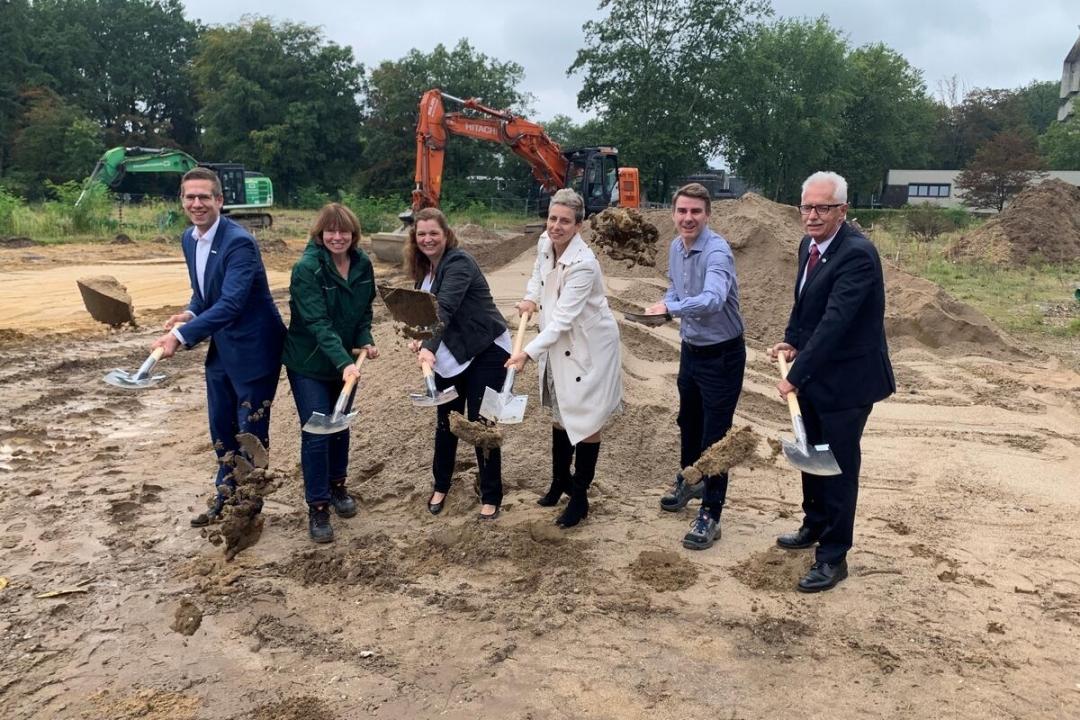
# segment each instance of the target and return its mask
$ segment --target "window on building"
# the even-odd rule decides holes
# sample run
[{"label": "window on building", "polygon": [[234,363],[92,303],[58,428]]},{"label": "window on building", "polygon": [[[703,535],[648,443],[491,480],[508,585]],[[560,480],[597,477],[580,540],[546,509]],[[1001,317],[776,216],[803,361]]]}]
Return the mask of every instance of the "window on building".
[{"label": "window on building", "polygon": [[917,184],[913,183],[908,185],[908,196],[922,198],[945,198],[950,196],[951,188],[951,184]]}]

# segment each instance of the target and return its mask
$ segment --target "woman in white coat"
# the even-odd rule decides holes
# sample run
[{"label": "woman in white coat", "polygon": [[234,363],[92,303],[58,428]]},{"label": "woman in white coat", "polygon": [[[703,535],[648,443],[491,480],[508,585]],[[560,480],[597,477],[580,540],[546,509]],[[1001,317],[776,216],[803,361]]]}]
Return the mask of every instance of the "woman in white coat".
[{"label": "woman in white coat", "polygon": [[573,189],[557,190],[551,200],[545,231],[538,240],[537,257],[524,299],[515,306],[521,315],[539,312],[539,334],[505,364],[520,371],[530,358],[538,362],[542,403],[552,410],[552,483],[548,492],[537,501],[542,506],[555,506],[564,492],[571,498],[556,524],[571,528],[588,514],[587,492],[595,474],[603,426],[621,406],[622,394],[620,338],[617,323],[607,303],[599,262],[579,233],[584,217],[584,202]]}]

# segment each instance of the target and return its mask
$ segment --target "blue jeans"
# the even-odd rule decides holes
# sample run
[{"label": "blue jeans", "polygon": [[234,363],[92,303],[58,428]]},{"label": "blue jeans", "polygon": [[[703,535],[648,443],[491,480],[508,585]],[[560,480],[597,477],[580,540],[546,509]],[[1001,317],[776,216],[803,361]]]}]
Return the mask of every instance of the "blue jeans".
[{"label": "blue jeans", "polygon": [[[332,434],[315,434],[301,431],[301,462],[306,500],[309,506],[329,504],[331,496],[330,491],[331,484],[343,484],[346,480],[350,439],[349,429]],[[328,417],[332,412],[343,386],[342,380],[330,381],[320,380],[286,369],[302,428],[316,410]],[[351,408],[353,398],[351,396],[344,412]]]},{"label": "blue jeans", "polygon": [[[247,382],[237,381],[230,377],[219,358],[209,362],[205,368],[208,413],[211,440],[219,463],[215,479],[215,486],[227,485],[235,488],[232,465],[224,461],[229,454],[241,452],[237,434],[248,433],[254,436],[269,450],[269,431],[271,406],[275,396],[280,372]],[[223,497],[219,492],[218,503],[223,502]]]},{"label": "blue jeans", "polygon": [[[681,432],[681,468],[691,465],[698,460],[705,449],[723,438],[731,427],[743,380],[746,358],[745,344],[741,337],[706,347],[695,347],[684,342],[681,349],[680,365],[677,383],[680,404],[677,422]],[[716,476],[706,476],[702,506],[718,519],[726,499],[728,475],[724,473]]]}]

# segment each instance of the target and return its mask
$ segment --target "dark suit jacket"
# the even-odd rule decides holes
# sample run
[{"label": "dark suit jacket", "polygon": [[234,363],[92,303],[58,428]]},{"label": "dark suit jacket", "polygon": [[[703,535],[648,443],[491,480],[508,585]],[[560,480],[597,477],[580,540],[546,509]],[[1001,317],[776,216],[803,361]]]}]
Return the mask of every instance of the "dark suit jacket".
[{"label": "dark suit jacket", "polygon": [[446,251],[437,268],[430,291],[436,295],[441,332],[424,342],[422,346],[434,353],[441,342],[445,344],[456,360],[462,363],[478,355],[507,330],[507,325],[496,307],[485,277],[474,259],[466,252],[458,248],[453,248]]},{"label": "dark suit jacket", "polygon": [[193,292],[188,308],[197,316],[179,330],[190,347],[210,337],[206,365],[220,362],[230,377],[243,382],[278,374],[285,327],[270,294],[265,270],[256,240],[241,226],[222,215],[212,244],[204,274],[205,295],[199,291],[196,275],[194,228],[187,228],[181,240]]},{"label": "dark suit jacket", "polygon": [[802,293],[798,292],[809,253],[810,237],[805,235],[799,246],[799,267],[795,289],[795,300],[783,340],[796,348],[798,353],[789,370],[788,378],[818,411],[826,412],[871,405],[895,392],[895,381],[889,357],[884,328],[885,292],[880,258],[873,244],[845,221],[808,279]]}]

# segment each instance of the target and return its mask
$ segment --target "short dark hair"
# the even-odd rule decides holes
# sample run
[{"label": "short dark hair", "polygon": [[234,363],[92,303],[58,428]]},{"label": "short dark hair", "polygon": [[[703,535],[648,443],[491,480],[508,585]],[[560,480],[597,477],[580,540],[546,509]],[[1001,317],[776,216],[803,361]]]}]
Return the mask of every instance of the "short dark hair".
[{"label": "short dark hair", "polygon": [[184,184],[190,180],[205,180],[212,182],[212,192],[215,198],[223,197],[223,194],[220,179],[216,173],[208,168],[200,167],[196,167],[186,172],[182,178],[180,188],[180,194],[183,195]]},{"label": "short dark hair", "polygon": [[699,183],[689,183],[676,190],[672,198],[672,207],[676,204],[677,199],[682,196],[705,201],[705,209],[706,213],[711,213],[711,197],[708,189]]},{"label": "short dark hair", "polygon": [[419,282],[430,272],[431,266],[429,258],[418,250],[416,235],[418,222],[422,221],[433,220],[437,222],[446,237],[446,250],[457,247],[458,241],[445,216],[439,209],[430,207],[421,209],[414,214],[408,237],[403,249],[403,262],[405,269],[413,280]]},{"label": "short dark hair", "polygon": [[318,246],[323,246],[322,233],[327,230],[347,231],[351,233],[351,240],[350,249],[355,248],[360,240],[361,230],[360,224],[355,214],[347,207],[339,203],[329,203],[323,207],[317,216],[310,232],[310,236]]}]

